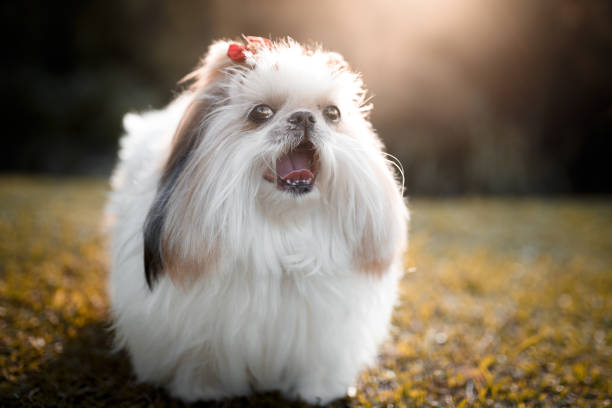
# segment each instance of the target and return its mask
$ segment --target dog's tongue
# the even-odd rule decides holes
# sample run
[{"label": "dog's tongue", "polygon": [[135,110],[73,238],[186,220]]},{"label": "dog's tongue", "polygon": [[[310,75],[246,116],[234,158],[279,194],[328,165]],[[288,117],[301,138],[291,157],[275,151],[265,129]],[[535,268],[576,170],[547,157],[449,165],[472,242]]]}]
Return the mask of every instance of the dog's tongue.
[{"label": "dog's tongue", "polygon": [[313,175],[311,166],[313,159],[313,151],[310,149],[296,149],[281,157],[277,160],[276,167],[277,174],[281,179],[295,181],[313,179]]}]

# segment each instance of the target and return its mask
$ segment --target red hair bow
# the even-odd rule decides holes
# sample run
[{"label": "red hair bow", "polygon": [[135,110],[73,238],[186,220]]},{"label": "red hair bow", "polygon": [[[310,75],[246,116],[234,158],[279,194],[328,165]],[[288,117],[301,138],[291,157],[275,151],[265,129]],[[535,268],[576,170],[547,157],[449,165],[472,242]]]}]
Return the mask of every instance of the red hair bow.
[{"label": "red hair bow", "polygon": [[262,37],[250,36],[244,36],[246,46],[240,45],[242,44],[233,43],[229,45],[227,54],[229,58],[236,62],[243,62],[246,58],[246,54],[243,52],[246,50],[254,54],[259,49],[263,47],[271,48],[272,44],[271,40]]}]

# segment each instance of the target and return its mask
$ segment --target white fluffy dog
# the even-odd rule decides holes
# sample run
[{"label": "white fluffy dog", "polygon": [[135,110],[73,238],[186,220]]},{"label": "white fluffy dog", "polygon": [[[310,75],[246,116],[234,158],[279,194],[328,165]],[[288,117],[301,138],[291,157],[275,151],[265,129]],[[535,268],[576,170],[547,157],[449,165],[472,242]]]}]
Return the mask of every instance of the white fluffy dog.
[{"label": "white fluffy dog", "polygon": [[344,395],[361,368],[375,361],[378,346],[387,335],[406,243],[407,212],[394,170],[369,122],[363,83],[338,54],[305,47],[291,40],[274,42],[258,37],[245,37],[243,42],[217,41],[210,48],[200,67],[187,77],[193,85],[163,110],[125,116],[126,135],[121,141],[120,162],[114,174],[108,212],[115,219],[111,237],[112,265],[110,295],[118,348],[127,348],[139,380],[163,386],[184,401],[218,399],[277,389],[289,399],[300,398],[312,403],[325,403]]}]

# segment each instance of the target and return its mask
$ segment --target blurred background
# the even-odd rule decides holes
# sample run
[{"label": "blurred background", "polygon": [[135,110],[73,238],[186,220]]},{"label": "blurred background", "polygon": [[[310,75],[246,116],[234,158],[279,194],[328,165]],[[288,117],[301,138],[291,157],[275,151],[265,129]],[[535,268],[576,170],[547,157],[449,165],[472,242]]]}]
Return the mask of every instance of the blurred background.
[{"label": "blurred background", "polygon": [[389,149],[404,165],[408,195],[490,194],[537,194],[612,193],[612,3],[608,0],[514,0],[444,0],[366,1],[356,0],[292,2],[261,0],[249,2],[219,1],[104,0],[52,2],[37,0],[26,2],[2,2],[3,71],[0,80],[5,97],[3,147],[0,151],[0,172],[40,173],[108,176],[114,164],[124,113],[162,107],[180,90],[176,82],[193,68],[213,38],[238,38],[241,33],[271,37],[290,36],[301,42],[315,42],[344,55],[354,70],[362,73],[375,106],[372,121]]}]

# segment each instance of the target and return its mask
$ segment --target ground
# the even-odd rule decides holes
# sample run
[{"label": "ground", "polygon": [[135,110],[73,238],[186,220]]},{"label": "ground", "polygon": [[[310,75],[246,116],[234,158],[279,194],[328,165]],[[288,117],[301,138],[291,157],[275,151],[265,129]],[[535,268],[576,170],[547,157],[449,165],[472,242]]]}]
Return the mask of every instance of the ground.
[{"label": "ground", "polygon": [[[333,406],[520,406],[610,406],[612,399],[612,199],[463,198],[459,199],[415,199],[410,202],[412,213],[410,249],[406,256],[406,274],[401,284],[401,301],[395,313],[391,338],[381,351],[379,364],[362,374],[348,398],[335,402]],[[35,178],[1,176],[0,185],[0,406],[184,406],[157,388],[136,383],[124,354],[111,354],[105,283],[108,260],[100,227],[107,188],[104,180]],[[220,406],[285,406],[290,404],[274,393],[226,402]]]}]

